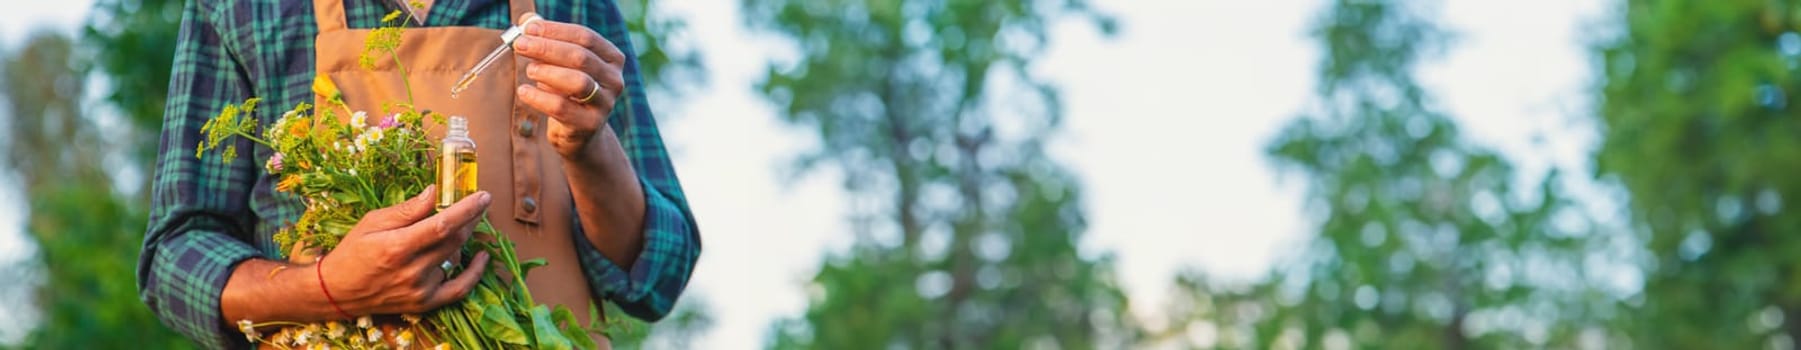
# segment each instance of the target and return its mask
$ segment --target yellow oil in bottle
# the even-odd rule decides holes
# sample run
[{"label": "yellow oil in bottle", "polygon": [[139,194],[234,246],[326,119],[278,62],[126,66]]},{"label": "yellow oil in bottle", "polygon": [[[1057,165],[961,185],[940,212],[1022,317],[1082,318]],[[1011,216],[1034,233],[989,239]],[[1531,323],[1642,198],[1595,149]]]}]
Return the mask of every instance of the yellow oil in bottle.
[{"label": "yellow oil in bottle", "polygon": [[437,204],[437,209],[442,211],[463,198],[478,191],[478,165],[475,144],[468,136],[467,120],[458,116],[454,116],[449,119],[449,129],[441,144],[441,156],[439,166],[438,188],[440,189],[440,198]]}]

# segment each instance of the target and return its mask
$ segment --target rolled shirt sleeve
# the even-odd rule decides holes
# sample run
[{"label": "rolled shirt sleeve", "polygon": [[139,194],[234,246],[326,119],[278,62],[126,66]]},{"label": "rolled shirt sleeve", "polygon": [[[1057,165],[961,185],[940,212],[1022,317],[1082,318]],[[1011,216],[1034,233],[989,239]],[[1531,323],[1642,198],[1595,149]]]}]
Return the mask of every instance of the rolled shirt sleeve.
[{"label": "rolled shirt sleeve", "polygon": [[576,224],[575,237],[578,247],[577,251],[590,287],[598,297],[615,302],[626,314],[648,321],[659,320],[670,312],[689,281],[700,250],[700,240],[689,215],[677,201],[665,196],[646,183],[645,187],[646,203],[644,241],[643,249],[629,271],[620,267],[598,250],[581,231],[579,220]]},{"label": "rolled shirt sleeve", "polygon": [[643,225],[643,248],[629,270],[624,269],[606,257],[586,237],[578,217],[574,232],[578,255],[589,284],[596,298],[613,301],[628,315],[648,321],[657,321],[669,313],[687,285],[700,254],[701,240],[694,217],[667,153],[646,98],[645,87],[623,18],[614,1],[599,1],[576,7],[573,19],[593,29],[620,48],[628,57],[624,71],[626,90],[607,119],[638,175],[645,198],[645,213]]}]

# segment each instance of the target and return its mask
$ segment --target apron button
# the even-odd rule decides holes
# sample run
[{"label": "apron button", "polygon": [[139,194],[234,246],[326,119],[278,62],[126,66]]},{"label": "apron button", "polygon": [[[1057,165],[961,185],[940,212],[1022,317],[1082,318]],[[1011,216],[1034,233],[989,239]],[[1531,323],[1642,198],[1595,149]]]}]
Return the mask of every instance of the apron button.
[{"label": "apron button", "polygon": [[522,199],[521,204],[521,209],[526,213],[530,213],[534,212],[536,208],[536,204],[534,198],[528,196]]},{"label": "apron button", "polygon": [[530,120],[525,120],[520,123],[517,129],[517,133],[522,137],[531,137],[534,132],[534,123]]}]

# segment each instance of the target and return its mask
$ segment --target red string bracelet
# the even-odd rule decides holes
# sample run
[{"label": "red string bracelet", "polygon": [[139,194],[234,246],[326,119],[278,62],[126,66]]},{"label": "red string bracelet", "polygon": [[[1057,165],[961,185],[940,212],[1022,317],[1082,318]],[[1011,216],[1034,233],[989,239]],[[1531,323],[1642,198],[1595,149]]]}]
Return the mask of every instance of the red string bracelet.
[{"label": "red string bracelet", "polygon": [[317,261],[315,270],[319,281],[319,284],[324,295],[332,306],[343,319],[352,319],[354,318],[344,311],[335,301],[331,295],[323,280],[323,265],[324,257],[322,256]]}]

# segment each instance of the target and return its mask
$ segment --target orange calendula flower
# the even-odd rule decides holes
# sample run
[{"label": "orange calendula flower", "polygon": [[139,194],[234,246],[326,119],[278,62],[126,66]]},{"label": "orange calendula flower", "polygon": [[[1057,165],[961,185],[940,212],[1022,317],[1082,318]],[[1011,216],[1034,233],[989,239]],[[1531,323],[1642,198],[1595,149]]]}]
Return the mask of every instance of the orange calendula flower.
[{"label": "orange calendula flower", "polygon": [[301,184],[302,180],[302,177],[298,175],[288,175],[279,182],[276,187],[276,191],[286,192],[290,192]]},{"label": "orange calendula flower", "polygon": [[290,124],[287,130],[292,137],[299,138],[304,137],[310,131],[311,123],[309,122],[296,122]]}]

